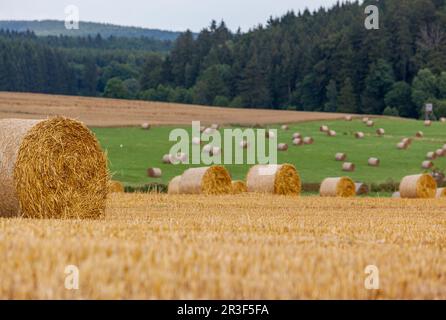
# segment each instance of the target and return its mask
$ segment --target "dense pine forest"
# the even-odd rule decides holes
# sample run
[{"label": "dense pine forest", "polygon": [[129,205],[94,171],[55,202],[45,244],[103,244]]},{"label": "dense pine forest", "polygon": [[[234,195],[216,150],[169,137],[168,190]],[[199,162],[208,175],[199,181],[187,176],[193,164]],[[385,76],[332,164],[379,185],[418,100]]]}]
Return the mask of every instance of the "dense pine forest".
[{"label": "dense pine forest", "polygon": [[[434,103],[437,116],[446,116],[446,0],[381,0],[338,4],[329,9],[321,9],[314,12],[289,12],[278,18],[270,18],[265,25],[260,25],[245,33],[229,31],[224,22],[214,22],[197,35],[189,31],[184,32],[173,42],[157,40],[143,37],[131,38],[91,36],[85,37],[39,37],[31,32],[20,33],[7,31],[0,32],[0,90],[56,93],[189,103],[219,106],[398,115],[406,117],[420,117],[423,104],[427,102]],[[365,15],[364,8],[368,3],[379,7],[379,30],[367,30],[364,26]]]}]

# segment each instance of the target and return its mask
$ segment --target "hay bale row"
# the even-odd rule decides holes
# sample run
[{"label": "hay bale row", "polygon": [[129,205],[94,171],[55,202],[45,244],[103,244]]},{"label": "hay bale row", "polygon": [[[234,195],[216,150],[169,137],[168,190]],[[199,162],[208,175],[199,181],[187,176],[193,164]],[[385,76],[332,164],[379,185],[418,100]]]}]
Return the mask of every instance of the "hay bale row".
[{"label": "hay bale row", "polygon": [[425,174],[415,175],[407,176],[403,178],[400,184],[399,190],[401,198],[435,198],[437,191],[437,184],[435,180],[431,175]]},{"label": "hay bale row", "polygon": [[62,117],[55,117],[45,120],[32,120],[4,119],[0,121],[0,216],[5,217],[48,218],[97,218],[104,213],[109,184],[109,176],[106,157],[93,133],[80,122]]},{"label": "hay bale row", "polygon": [[232,181],[228,171],[222,166],[210,166],[212,167],[191,168],[184,171],[180,178],[176,177],[171,183],[172,187],[169,183],[169,188],[173,188],[171,194],[179,193],[180,194],[196,194],[213,195],[228,194],[232,193]]},{"label": "hay bale row", "polygon": [[168,187],[168,193],[169,195],[173,195],[180,194],[180,186],[181,176],[176,176],[169,182]]},{"label": "hay bale row", "polygon": [[281,195],[299,195],[301,191],[301,182],[300,177],[295,167],[289,164],[284,164],[282,165],[257,165],[250,168],[246,179],[249,192],[266,193]]},{"label": "hay bale row", "polygon": [[325,197],[352,197],[356,195],[356,187],[354,181],[347,177],[341,177],[339,178],[326,178],[322,183],[320,189],[320,196]]}]

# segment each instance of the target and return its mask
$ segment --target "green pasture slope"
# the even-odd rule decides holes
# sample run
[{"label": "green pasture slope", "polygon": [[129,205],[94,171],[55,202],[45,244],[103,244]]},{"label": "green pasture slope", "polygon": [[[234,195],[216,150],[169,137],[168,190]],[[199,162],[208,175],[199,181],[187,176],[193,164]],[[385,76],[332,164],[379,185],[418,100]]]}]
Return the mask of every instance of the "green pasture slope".
[{"label": "green pasture slope", "polygon": [[[375,119],[375,127],[369,128],[358,119],[348,122],[343,120],[310,122],[291,124],[288,131],[281,130],[279,125],[268,127],[278,129],[278,143],[284,142],[289,144],[290,148],[287,152],[279,152],[279,163],[291,163],[295,165],[299,172],[303,181],[307,183],[318,183],[327,177],[348,175],[357,181],[369,183],[381,183],[392,179],[397,182],[405,175],[423,172],[420,165],[428,151],[434,151],[446,144],[446,124],[438,122],[433,123],[432,127],[425,127],[422,121],[384,118]],[[166,165],[161,163],[162,156],[168,153],[170,148],[174,143],[168,141],[169,133],[174,127],[155,127],[147,131],[137,128],[93,128],[103,148],[107,151],[110,162],[110,168],[114,175],[113,178],[123,182],[127,185],[140,185],[152,182],[159,182],[166,183],[173,177],[182,173],[190,165]],[[341,169],[342,163],[334,161],[334,157],[337,152],[345,152],[348,156],[348,160],[356,164],[356,171],[352,173],[344,173]],[[315,144],[304,146],[292,146],[291,136],[295,132],[299,132],[304,136],[312,136],[315,140]],[[409,150],[397,150],[396,145],[403,137],[415,137],[416,131],[424,131],[424,138],[414,140]],[[249,168],[249,165],[227,165],[233,179],[244,179]],[[159,179],[151,179],[146,176],[147,167],[160,167],[163,172],[163,177]],[[324,123],[337,132],[337,137],[329,137],[323,133],[319,132],[319,128]],[[371,157],[378,157],[381,161],[381,166],[376,168],[368,167],[367,160]],[[446,165],[446,158],[440,158],[434,162],[436,167],[443,169]],[[377,128],[384,128],[386,132],[385,137],[378,137],[375,132]],[[361,131],[365,133],[365,138],[361,140],[354,137],[355,131]]]}]

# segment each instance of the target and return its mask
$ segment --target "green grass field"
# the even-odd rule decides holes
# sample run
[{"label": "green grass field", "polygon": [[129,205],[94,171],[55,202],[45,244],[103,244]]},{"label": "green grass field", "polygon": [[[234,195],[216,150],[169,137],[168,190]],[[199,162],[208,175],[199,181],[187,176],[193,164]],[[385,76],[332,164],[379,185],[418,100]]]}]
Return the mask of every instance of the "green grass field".
[{"label": "green grass field", "polygon": [[[290,131],[282,131],[279,125],[268,127],[278,129],[279,136],[278,143],[284,142],[289,144],[290,148],[287,152],[279,152],[279,163],[291,163],[295,165],[304,183],[319,183],[326,177],[347,175],[358,181],[370,183],[381,183],[390,180],[398,181],[405,175],[423,172],[421,168],[421,163],[425,158],[426,153],[442,147],[446,142],[446,124],[436,122],[430,127],[425,127],[422,121],[395,119],[375,119],[375,128],[369,128],[358,119],[351,122],[341,121],[309,122],[290,125]],[[162,155],[167,154],[174,143],[168,141],[169,132],[175,127],[155,127],[147,131],[137,128],[93,128],[103,148],[107,151],[110,162],[110,168],[114,175],[113,179],[121,181],[128,185],[140,185],[152,182],[159,182],[166,183],[173,177],[182,173],[190,165],[166,165],[161,163]],[[337,152],[345,152],[348,156],[347,160],[356,164],[356,171],[352,173],[344,173],[341,169],[342,163],[334,161],[334,157]],[[294,147],[291,142],[291,137],[294,132],[299,132],[304,136],[311,136],[316,140],[313,145]],[[414,137],[416,132],[420,130],[424,132],[424,138],[414,140],[408,150],[397,150],[396,145],[403,137]],[[244,179],[249,168],[249,165],[227,165],[233,179]],[[160,179],[151,179],[146,176],[146,170],[150,167],[158,167],[162,169],[164,176]],[[337,137],[329,137],[323,133],[319,132],[319,126],[325,124],[337,132]],[[367,160],[371,157],[378,157],[381,161],[381,166],[376,168],[368,167]],[[446,165],[446,158],[441,158],[434,161],[436,168],[443,169]],[[386,129],[386,136],[378,137],[375,132],[378,127]],[[357,131],[365,132],[366,136],[363,140],[355,139],[354,134]]]}]

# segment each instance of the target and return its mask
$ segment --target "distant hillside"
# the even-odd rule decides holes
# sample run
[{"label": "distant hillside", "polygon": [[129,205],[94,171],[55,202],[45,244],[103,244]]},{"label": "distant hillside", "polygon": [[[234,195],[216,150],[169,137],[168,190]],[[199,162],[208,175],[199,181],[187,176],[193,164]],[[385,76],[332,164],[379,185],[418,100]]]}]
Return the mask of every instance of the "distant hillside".
[{"label": "distant hillside", "polygon": [[107,38],[111,36],[122,37],[129,37],[133,38],[138,37],[146,37],[161,40],[174,40],[179,36],[180,32],[166,31],[155,29],[149,29],[137,27],[130,27],[107,24],[88,22],[80,22],[80,28],[77,30],[69,30],[65,28],[64,21],[50,20],[43,20],[41,21],[0,21],[0,29],[5,29],[23,32],[28,30],[32,31],[39,36],[57,36],[61,35],[72,36],[84,36],[101,34],[101,36]]}]

